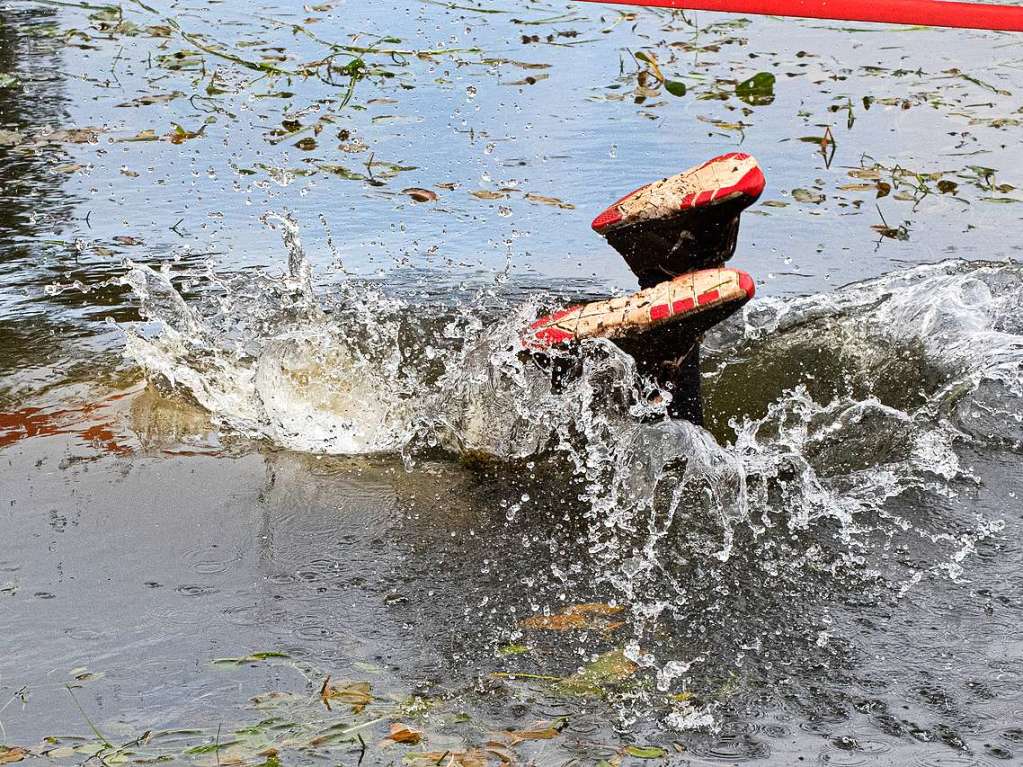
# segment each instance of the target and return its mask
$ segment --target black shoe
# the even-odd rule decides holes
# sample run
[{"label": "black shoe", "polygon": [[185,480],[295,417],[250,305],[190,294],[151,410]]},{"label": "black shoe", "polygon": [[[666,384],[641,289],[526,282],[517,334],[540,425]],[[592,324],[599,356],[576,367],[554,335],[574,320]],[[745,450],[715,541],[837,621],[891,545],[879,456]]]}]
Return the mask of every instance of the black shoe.
[{"label": "black shoe", "polygon": [[715,158],[699,166],[641,188],[622,198],[594,219],[591,227],[600,234],[622,255],[645,288],[686,272],[720,266],[734,254],[741,212],[759,198],[765,184],[764,176],[754,157],[741,153],[730,153]]}]

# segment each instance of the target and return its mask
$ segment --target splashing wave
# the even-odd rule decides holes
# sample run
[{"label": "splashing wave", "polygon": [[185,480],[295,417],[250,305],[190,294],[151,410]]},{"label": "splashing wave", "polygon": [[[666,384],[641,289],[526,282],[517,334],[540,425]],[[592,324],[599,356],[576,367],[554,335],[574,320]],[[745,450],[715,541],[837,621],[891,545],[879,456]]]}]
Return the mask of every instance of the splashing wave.
[{"label": "splashing wave", "polygon": [[[638,626],[629,657],[657,670],[657,685],[665,691],[706,659],[705,646],[735,665],[752,655],[768,658],[762,637],[796,628],[820,647],[828,646],[829,618],[818,614],[805,620],[744,613],[740,619],[701,620],[686,660],[658,661],[651,627],[663,620],[686,620],[721,608],[713,597],[755,588],[786,594],[785,610],[810,589],[818,595],[841,588],[842,574],[855,571],[859,590],[868,579],[895,577],[905,590],[928,574],[958,577],[978,542],[999,532],[998,521],[978,519],[955,497],[978,481],[960,462],[960,449],[1018,449],[1023,439],[1019,402],[1023,391],[1023,269],[1016,265],[952,261],[908,270],[841,289],[828,297],[759,300],[737,321],[713,333],[707,390],[711,414],[734,416],[716,437],[702,428],[666,419],[654,385],[637,374],[632,359],[607,342],[588,343],[572,361],[573,373],[558,380],[518,352],[518,330],[536,316],[542,296],[514,305],[489,289],[458,305],[429,304],[348,279],[332,290],[316,290],[292,220],[278,217],[291,258],[285,276],[192,273],[177,287],[170,273],[136,265],[124,279],[139,298],[145,322],[126,327],[128,354],[148,375],[192,396],[226,428],[297,450],[341,454],[396,451],[410,464],[423,451],[437,448],[475,458],[563,461],[586,525],[585,542],[601,582],[632,607]],[[916,558],[891,556],[914,540]]]}]

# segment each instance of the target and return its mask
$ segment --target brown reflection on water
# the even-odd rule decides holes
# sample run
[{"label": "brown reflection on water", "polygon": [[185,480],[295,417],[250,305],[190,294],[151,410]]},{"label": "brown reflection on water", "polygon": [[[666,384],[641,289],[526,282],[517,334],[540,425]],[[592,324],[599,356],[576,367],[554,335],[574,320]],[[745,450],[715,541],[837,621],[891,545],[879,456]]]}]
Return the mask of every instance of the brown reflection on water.
[{"label": "brown reflection on water", "polygon": [[30,438],[60,435],[73,435],[83,444],[92,446],[103,453],[115,455],[130,455],[135,451],[123,443],[130,439],[120,431],[117,413],[112,411],[112,406],[130,396],[131,391],[110,396],[102,400],[77,407],[57,409],[27,407],[7,412],[0,412],[0,449]]}]

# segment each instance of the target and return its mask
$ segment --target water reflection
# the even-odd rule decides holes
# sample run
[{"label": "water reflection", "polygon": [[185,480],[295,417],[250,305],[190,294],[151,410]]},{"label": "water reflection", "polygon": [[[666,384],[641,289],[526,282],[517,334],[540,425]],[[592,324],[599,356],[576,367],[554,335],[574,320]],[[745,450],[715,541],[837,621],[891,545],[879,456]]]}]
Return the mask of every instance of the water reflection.
[{"label": "water reflection", "polygon": [[0,89],[0,402],[15,399],[17,394],[37,388],[43,380],[56,377],[40,370],[65,360],[69,323],[38,299],[49,275],[62,263],[75,262],[75,250],[61,241],[76,201],[63,190],[69,172],[59,166],[69,159],[59,145],[30,143],[29,138],[42,130],[63,125],[67,106],[63,40],[52,32],[59,17],[57,9],[6,7],[0,11],[0,76],[7,76],[10,83]]},{"label": "water reflection", "polygon": [[4,234],[0,249],[0,261],[6,274],[14,273],[12,261],[25,259],[21,266],[28,264],[29,250],[41,234],[57,234],[66,222],[75,201],[66,196],[62,188],[68,174],[56,168],[67,157],[57,145],[29,145],[28,138],[44,130],[60,128],[66,119],[67,104],[63,40],[52,32],[59,18],[58,10],[36,7],[22,8],[7,6],[0,13],[0,73],[10,78],[7,85],[0,88],[0,178],[4,179],[0,197],[0,229]]}]

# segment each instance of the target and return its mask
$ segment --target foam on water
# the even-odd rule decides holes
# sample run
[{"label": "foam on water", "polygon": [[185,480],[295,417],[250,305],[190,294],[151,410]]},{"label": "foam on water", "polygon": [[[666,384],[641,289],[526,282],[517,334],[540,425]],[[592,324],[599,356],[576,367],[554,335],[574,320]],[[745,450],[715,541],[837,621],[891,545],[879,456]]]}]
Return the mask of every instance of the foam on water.
[{"label": "foam on water", "polygon": [[[632,609],[635,625],[629,657],[655,671],[660,690],[675,690],[702,664],[714,663],[781,665],[763,638],[797,631],[810,649],[830,646],[827,611],[798,616],[800,597],[840,589],[844,575],[855,572],[859,589],[871,579],[893,579],[904,592],[926,576],[958,577],[978,542],[1000,530],[997,520],[975,519],[956,496],[978,480],[960,462],[959,447],[1019,449],[1023,435],[1019,403],[1023,388],[1023,269],[1016,265],[952,261],[908,270],[816,297],[756,300],[742,319],[714,334],[708,391],[723,390],[729,376],[740,381],[742,396],[762,403],[731,421],[733,438],[725,442],[688,423],[667,421],[654,385],[637,374],[633,360],[608,342],[590,343],[565,363],[572,372],[556,377],[520,353],[518,334],[548,297],[503,306],[492,289],[453,306],[427,303],[352,280],[317,292],[292,220],[278,217],[290,255],[287,274],[220,276],[208,268],[176,276],[136,264],[124,279],[139,298],[145,322],[126,327],[128,356],[153,378],[191,396],[225,428],[296,450],[338,454],[400,452],[410,466],[424,449],[510,461],[554,460],[573,481],[564,483],[586,520],[586,542],[596,580]],[[824,365],[832,380],[821,390],[819,377],[773,388],[760,379],[757,365],[791,358]],[[728,614],[720,602],[751,588],[777,590],[798,615]],[[681,654],[656,638],[662,621],[691,621],[699,619]],[[669,719],[677,726],[707,725],[707,713],[681,708]],[[912,510],[935,500],[945,505],[922,516]],[[520,507],[517,497],[506,508],[511,521]]]}]

